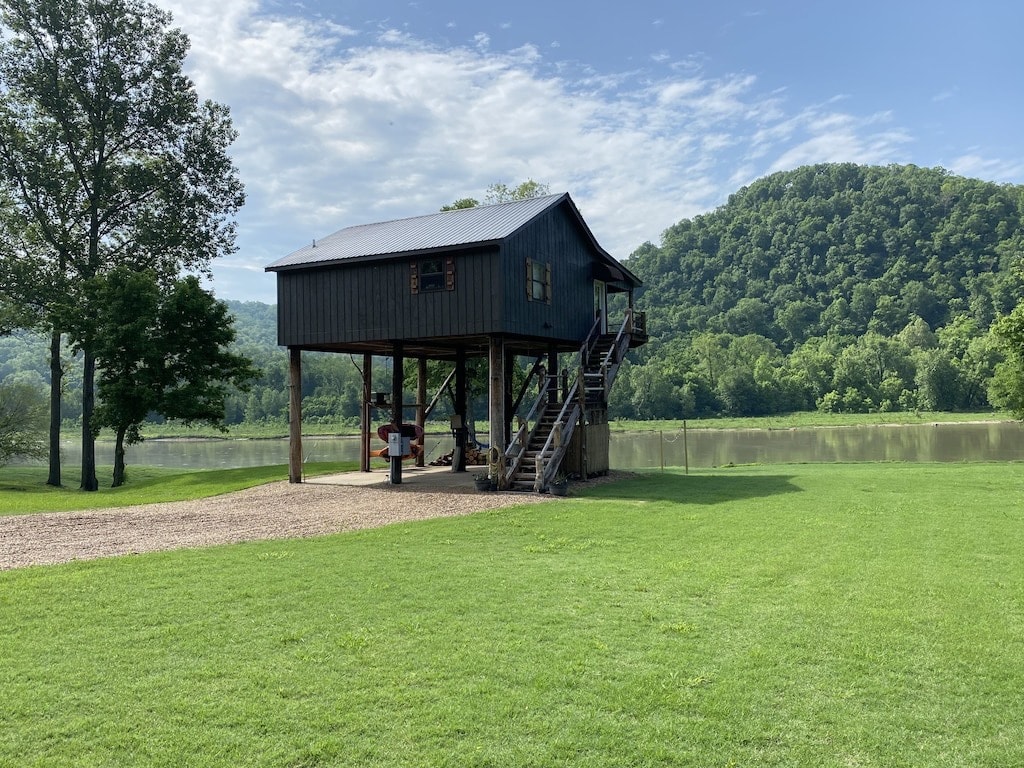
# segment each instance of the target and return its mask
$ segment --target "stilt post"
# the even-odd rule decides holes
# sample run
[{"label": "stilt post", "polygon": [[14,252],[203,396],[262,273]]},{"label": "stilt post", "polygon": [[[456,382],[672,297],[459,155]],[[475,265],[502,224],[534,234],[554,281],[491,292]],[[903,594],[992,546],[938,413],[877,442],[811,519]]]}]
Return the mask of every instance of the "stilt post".
[{"label": "stilt post", "polygon": [[[506,419],[505,414],[506,395],[504,390],[505,378],[504,368],[505,360],[503,339],[499,336],[491,336],[489,340],[488,360],[489,364],[489,439],[491,450],[503,451],[503,439]],[[499,489],[502,488],[504,478],[498,477]]]},{"label": "stilt post", "polygon": [[301,403],[302,388],[301,379],[301,350],[290,346],[289,351],[289,483],[302,483],[302,426]]},{"label": "stilt post", "polygon": [[[425,427],[427,401],[427,359],[418,357],[417,364],[417,376],[416,423],[423,431]],[[417,455],[415,461],[415,467],[425,467],[425,431],[420,433],[424,436],[419,438],[421,450]]]},{"label": "stilt post", "polygon": [[[401,342],[395,342],[393,349],[392,404],[392,424],[395,429],[400,429],[403,419],[404,377],[404,363],[403,346]],[[403,458],[400,450],[397,455],[389,455],[390,468],[389,479],[390,484],[402,484],[402,462]]]},{"label": "stilt post", "polygon": [[371,403],[372,397],[372,355],[364,352],[363,359],[362,382],[362,397],[360,443],[360,472],[370,472],[370,438],[372,419]]},{"label": "stilt post", "polygon": [[467,378],[465,350],[461,347],[456,351],[455,388],[455,398],[454,409],[459,422],[454,430],[454,447],[452,467],[452,472],[466,472],[466,454],[468,430],[467,417]]}]

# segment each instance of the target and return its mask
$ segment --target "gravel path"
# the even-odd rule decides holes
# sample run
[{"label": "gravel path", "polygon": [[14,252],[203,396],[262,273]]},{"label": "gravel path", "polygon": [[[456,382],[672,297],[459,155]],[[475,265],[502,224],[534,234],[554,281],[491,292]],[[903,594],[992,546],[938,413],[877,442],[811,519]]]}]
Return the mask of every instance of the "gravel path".
[{"label": "gravel path", "polygon": [[548,501],[551,497],[532,494],[482,493],[469,490],[417,491],[405,486],[359,487],[311,483],[295,484],[281,481],[221,496],[194,501],[161,503],[104,510],[33,514],[0,518],[0,570],[112,556],[268,539],[308,537],[405,521],[468,514],[487,509]]}]

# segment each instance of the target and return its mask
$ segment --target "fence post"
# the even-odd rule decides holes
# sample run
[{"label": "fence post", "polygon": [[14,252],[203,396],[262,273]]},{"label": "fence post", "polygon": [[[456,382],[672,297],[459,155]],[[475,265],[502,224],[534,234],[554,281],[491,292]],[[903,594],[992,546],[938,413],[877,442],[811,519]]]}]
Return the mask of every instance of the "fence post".
[{"label": "fence post", "polygon": [[684,452],[684,456],[685,474],[688,475],[688,440],[687,423],[685,419],[683,421],[683,434]]}]

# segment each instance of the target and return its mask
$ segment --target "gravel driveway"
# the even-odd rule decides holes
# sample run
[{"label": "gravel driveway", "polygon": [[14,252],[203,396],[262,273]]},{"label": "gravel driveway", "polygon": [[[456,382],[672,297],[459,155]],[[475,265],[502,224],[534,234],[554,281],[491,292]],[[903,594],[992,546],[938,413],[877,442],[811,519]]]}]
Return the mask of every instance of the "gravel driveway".
[{"label": "gravel driveway", "polygon": [[549,501],[551,497],[534,494],[477,492],[471,489],[417,490],[408,485],[360,487],[312,482],[293,484],[281,481],[221,496],[194,501],[162,503],[102,510],[35,514],[0,518],[0,570],[121,555],[269,539],[307,537],[427,518],[463,515],[487,509]]}]

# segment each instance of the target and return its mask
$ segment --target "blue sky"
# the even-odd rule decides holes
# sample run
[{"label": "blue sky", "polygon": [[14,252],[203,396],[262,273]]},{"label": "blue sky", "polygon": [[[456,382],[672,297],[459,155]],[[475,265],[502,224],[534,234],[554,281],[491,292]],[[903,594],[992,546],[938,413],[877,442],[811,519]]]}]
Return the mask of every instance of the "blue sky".
[{"label": "blue sky", "polygon": [[810,2],[717,0],[703,3],[637,0],[612,4],[559,0],[496,3],[419,0],[335,1],[238,0],[157,0],[193,40],[187,67],[202,96],[228,104],[240,136],[233,149],[249,199],[239,218],[239,251],[215,264],[213,289],[220,298],[275,302],[274,276],[262,271],[269,262],[345,226],[430,213],[463,196],[481,199],[492,182],[512,184],[531,178],[571,194],[603,247],[622,260],[645,241],[658,243],[665,227],[723,204],[730,193],[768,173],[817,162],[914,163],[999,182],[1024,183],[1019,35],[1024,26],[1024,4],[1014,0]]}]

